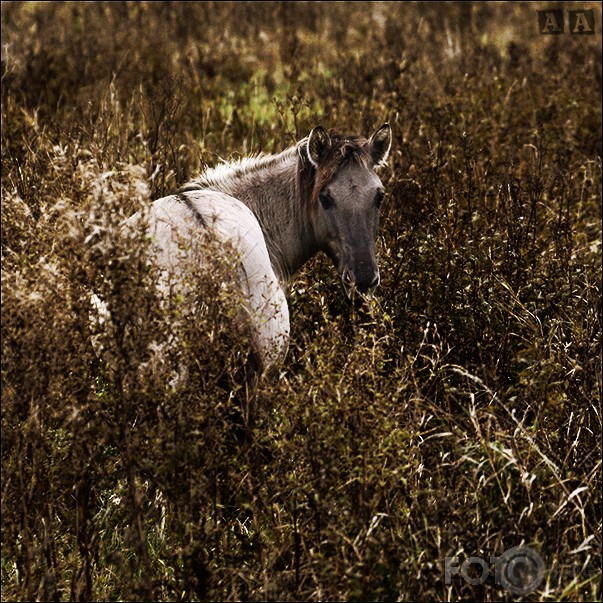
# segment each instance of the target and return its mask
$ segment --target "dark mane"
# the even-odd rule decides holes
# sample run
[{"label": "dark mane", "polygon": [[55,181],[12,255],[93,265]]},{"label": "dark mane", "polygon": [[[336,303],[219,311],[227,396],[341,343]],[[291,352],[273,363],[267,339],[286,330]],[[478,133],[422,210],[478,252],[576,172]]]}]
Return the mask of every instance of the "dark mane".
[{"label": "dark mane", "polygon": [[340,170],[353,161],[364,166],[370,166],[370,158],[365,146],[367,140],[361,137],[330,134],[331,146],[317,168],[311,163],[307,154],[307,140],[299,146],[299,161],[298,182],[302,206],[311,212],[316,208],[318,196]]}]

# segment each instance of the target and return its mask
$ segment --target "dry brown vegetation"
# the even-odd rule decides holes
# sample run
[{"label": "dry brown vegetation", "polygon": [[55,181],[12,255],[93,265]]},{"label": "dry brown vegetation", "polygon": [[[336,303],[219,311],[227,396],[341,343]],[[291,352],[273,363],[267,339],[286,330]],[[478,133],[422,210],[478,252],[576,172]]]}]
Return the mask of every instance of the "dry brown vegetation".
[{"label": "dry brown vegetation", "polygon": [[[493,557],[516,545],[529,545],[544,559],[545,577],[525,600],[601,600],[601,12],[598,4],[595,36],[539,36],[533,3],[115,2],[2,2],[2,600],[513,600],[492,571],[485,582],[473,586],[456,574],[446,584],[445,557]],[[282,150],[318,125],[366,136],[387,119],[393,128],[394,149],[382,178],[388,190],[378,245],[382,280],[375,303],[354,308],[345,301],[328,260],[319,256],[299,275],[290,292],[292,347],[278,375],[255,380],[248,346],[229,327],[236,303],[207,273],[191,283],[191,298],[160,312],[143,236],[126,236],[118,227],[125,218],[223,158]],[[93,290],[107,303],[112,320],[99,330],[89,320]],[[152,343],[176,336],[183,343],[177,354],[156,358]],[[216,298],[213,306],[193,303],[198,296]],[[172,379],[185,362],[186,379]]]}]

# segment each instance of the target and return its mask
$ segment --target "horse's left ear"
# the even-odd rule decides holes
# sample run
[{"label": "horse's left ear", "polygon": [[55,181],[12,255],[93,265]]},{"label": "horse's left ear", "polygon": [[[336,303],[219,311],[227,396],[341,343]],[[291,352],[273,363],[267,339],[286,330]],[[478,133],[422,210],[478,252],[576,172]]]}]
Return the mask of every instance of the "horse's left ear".
[{"label": "horse's left ear", "polygon": [[384,165],[387,159],[391,146],[392,138],[391,129],[388,123],[385,123],[372,135],[368,142],[368,152],[375,167]]},{"label": "horse's left ear", "polygon": [[329,136],[322,126],[318,126],[313,129],[309,135],[307,145],[307,154],[312,164],[317,167],[331,145],[331,141]]}]

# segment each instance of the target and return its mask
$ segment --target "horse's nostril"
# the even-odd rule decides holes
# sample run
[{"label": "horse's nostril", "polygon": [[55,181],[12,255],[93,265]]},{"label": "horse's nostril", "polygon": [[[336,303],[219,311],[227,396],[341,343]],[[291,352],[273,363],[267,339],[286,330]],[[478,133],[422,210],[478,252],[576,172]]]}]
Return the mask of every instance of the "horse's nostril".
[{"label": "horse's nostril", "polygon": [[372,282],[369,288],[371,289],[375,289],[380,283],[380,275],[377,273]]},{"label": "horse's nostril", "polygon": [[346,285],[350,285],[354,284],[355,280],[352,273],[349,269],[345,269],[343,273],[342,278],[344,282]]}]

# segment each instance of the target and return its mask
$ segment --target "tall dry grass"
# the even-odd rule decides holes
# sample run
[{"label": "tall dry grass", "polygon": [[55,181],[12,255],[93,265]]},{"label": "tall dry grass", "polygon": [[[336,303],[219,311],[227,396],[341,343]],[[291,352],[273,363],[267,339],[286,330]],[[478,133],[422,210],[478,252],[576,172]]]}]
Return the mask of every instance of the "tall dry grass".
[{"label": "tall dry grass", "polygon": [[[6,3],[2,13],[2,600],[510,600],[517,597],[500,583],[491,558],[514,546],[530,546],[542,557],[545,576],[526,600],[599,600],[601,596],[601,11],[596,7],[596,36],[539,36],[532,3]],[[258,380],[244,335],[231,329],[238,303],[220,284],[230,270],[227,261],[195,276],[190,296],[166,308],[158,300],[145,237],[121,231],[123,220],[222,158],[281,150],[318,125],[366,135],[387,118],[395,140],[384,180],[387,190],[378,245],[382,280],[376,301],[356,308],[346,303],[327,258],[317,257],[302,271],[289,292],[293,333],[288,358],[277,374]],[[483,558],[491,571],[484,583],[472,585],[457,573],[446,579],[446,558]],[[101,329],[91,321],[93,291],[110,311]],[[176,338],[180,346],[157,355],[157,344]]]}]

